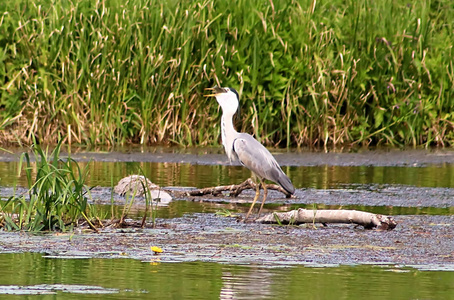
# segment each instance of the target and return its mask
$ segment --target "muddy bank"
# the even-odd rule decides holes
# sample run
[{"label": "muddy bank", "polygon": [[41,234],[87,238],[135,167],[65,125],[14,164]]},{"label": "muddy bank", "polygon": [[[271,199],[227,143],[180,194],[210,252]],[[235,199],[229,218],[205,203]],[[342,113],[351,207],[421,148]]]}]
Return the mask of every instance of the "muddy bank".
[{"label": "muddy bank", "polygon": [[[278,226],[242,223],[231,217],[222,217],[211,214],[195,214],[170,220],[158,219],[158,229],[126,229],[106,230],[100,234],[88,233],[35,235],[0,232],[0,252],[42,252],[54,257],[73,258],[99,257],[104,258],[132,258],[145,261],[158,260],[162,262],[204,261],[243,264],[285,265],[294,264],[316,265],[323,264],[385,264],[442,266],[454,270],[454,216],[395,216],[399,223],[395,230],[383,232],[358,228],[351,225],[335,225],[313,229],[307,226]],[[153,255],[149,246],[159,246],[165,251],[159,255]]]},{"label": "muddy bank", "polygon": [[[403,166],[418,167],[433,164],[454,164],[454,150],[449,148],[444,149],[434,148],[436,149],[412,150],[386,149],[374,150],[361,149],[353,152],[315,151],[293,150],[286,151],[277,149],[270,149],[277,160],[282,166],[318,166],[322,165],[343,166]],[[105,162],[144,162],[167,163],[181,163],[207,165],[229,165],[229,161],[220,147],[203,149],[195,148],[131,148],[126,150],[113,152],[88,152],[83,150],[77,149],[70,156],[77,161],[87,161],[91,160]],[[20,154],[25,149],[13,149],[13,154],[4,152],[0,152],[0,161],[6,162],[19,160]],[[67,156],[63,151],[62,156]]]},{"label": "muddy bank", "polygon": [[[354,188],[348,189],[297,189],[294,196],[287,198],[280,192],[270,190],[267,199],[266,203],[290,206],[293,205],[310,205],[314,204],[335,205],[381,206],[406,207],[411,207],[420,208],[424,207],[445,208],[454,208],[454,188],[435,188],[391,185],[359,185]],[[185,192],[195,188],[169,187],[162,188],[172,194],[175,200],[216,203],[244,204],[251,203],[255,192],[251,190],[245,190],[237,197],[230,197],[227,193],[222,196],[187,196]],[[112,192],[112,189],[108,187],[95,187],[89,191],[92,198],[91,203],[105,205],[115,204],[116,205],[123,205],[125,202],[125,197],[120,196]],[[28,199],[27,189],[20,187],[0,187],[0,197],[7,198],[13,195],[23,195]],[[145,197],[135,197],[135,203],[141,204],[145,203]]]},{"label": "muddy bank", "polygon": [[[395,264],[429,268],[454,270],[454,216],[397,215],[392,217],[398,222],[397,228],[391,231],[366,230],[352,225],[330,225],[314,229],[309,226],[281,226],[258,224],[245,224],[232,217],[224,217],[213,214],[224,207],[234,212],[239,211],[245,212],[252,197],[252,191],[247,191],[238,198],[222,197],[189,197],[172,202],[167,211],[178,210],[174,205],[190,203],[208,203],[207,208],[196,207],[193,213],[186,213],[182,218],[170,214],[168,219],[158,219],[156,229],[147,228],[103,229],[99,235],[88,231],[76,230],[74,234],[34,234],[0,232],[0,253],[17,252],[40,252],[52,257],[69,258],[130,258],[146,261],[176,262],[203,261],[239,264],[290,265],[296,264],[313,265],[364,264]],[[432,189],[411,187],[405,190],[390,186],[382,189],[342,190],[298,190],[296,199],[286,199],[278,192],[270,191],[268,203],[283,205],[278,207],[269,207],[264,211],[290,210],[288,204],[317,202],[344,205],[358,202],[363,205],[416,206],[420,205],[434,207],[434,199],[442,200],[442,206],[452,207],[452,189]],[[93,190],[97,203],[110,204],[110,188],[97,188]],[[163,248],[165,253],[154,256],[150,249],[151,245]],[[115,196],[115,202],[121,205],[122,197]],[[140,209],[141,197],[136,199]],[[208,211],[201,214],[197,211]]]},{"label": "muddy bank", "polygon": [[[420,207],[426,207],[449,208],[454,206],[454,189],[450,188],[432,188],[407,186],[385,185],[362,185],[352,189],[297,189],[292,198],[286,198],[283,194],[276,191],[269,191],[266,203],[289,205],[305,204],[346,205],[371,206]],[[182,196],[182,199],[188,200],[221,203],[249,203],[254,196],[254,191],[250,190],[246,190],[236,198],[223,196],[217,197],[211,197],[207,196],[199,197],[192,197]]]}]

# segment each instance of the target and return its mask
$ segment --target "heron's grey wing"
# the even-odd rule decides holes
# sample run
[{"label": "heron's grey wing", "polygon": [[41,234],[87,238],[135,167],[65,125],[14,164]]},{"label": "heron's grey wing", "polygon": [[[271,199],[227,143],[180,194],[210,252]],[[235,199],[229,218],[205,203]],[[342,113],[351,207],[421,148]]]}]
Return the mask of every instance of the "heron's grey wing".
[{"label": "heron's grey wing", "polygon": [[233,149],[242,165],[243,165],[249,169],[257,175],[261,177],[275,182],[282,186],[285,190],[292,194],[294,193],[294,187],[290,180],[280,167],[270,152],[254,138],[250,135],[245,133],[240,133],[233,142]]}]

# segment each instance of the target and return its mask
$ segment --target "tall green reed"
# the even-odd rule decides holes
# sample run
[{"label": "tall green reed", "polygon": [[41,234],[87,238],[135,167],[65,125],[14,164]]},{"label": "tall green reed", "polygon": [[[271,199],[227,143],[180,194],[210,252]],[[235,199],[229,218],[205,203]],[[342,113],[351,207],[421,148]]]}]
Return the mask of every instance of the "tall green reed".
[{"label": "tall green reed", "polygon": [[290,146],[313,145],[374,144],[413,145],[452,144],[454,139],[453,88],[454,84],[453,49],[454,9],[449,1],[423,1],[409,4],[407,0],[359,1],[336,0],[324,3],[311,0],[229,1],[218,0],[196,1],[160,1],[142,0],[129,1],[8,0],[1,2],[0,37],[0,81],[2,85],[0,112],[0,140],[30,142],[34,135],[44,142],[56,142],[59,133],[77,144],[161,143],[172,142],[184,145],[217,143],[219,131],[218,118],[219,113],[216,103],[203,98],[203,88],[217,84],[234,87],[240,90],[242,110],[240,129],[253,133],[268,145]]}]

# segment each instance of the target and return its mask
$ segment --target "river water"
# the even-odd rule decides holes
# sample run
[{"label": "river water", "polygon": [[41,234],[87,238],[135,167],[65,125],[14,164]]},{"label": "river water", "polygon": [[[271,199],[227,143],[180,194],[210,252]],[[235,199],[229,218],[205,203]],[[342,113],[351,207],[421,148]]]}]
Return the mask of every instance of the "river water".
[{"label": "river water", "polygon": [[[101,297],[105,299],[274,299],[278,298],[289,299],[454,299],[454,249],[447,247],[446,256],[452,258],[449,265],[412,264],[378,263],[346,264],[341,261],[327,264],[301,265],[279,265],[254,263],[242,264],[206,260],[172,263],[158,256],[147,259],[113,258],[62,258],[38,252],[11,253],[5,243],[0,249],[0,294],[15,294],[42,299],[75,299]],[[309,207],[317,202],[318,209],[338,207],[365,210],[397,216],[408,215],[444,215],[444,226],[454,227],[454,152],[446,149],[404,151],[394,150],[335,152],[274,151],[275,156],[298,190],[297,197],[292,202],[272,194],[267,210]],[[215,149],[139,148],[116,152],[72,150],[71,156],[83,166],[88,164],[89,174],[87,185],[95,187],[95,195],[110,194],[111,187],[123,177],[142,172],[152,181],[163,187],[204,187],[239,183],[250,177],[250,172],[239,166],[230,166],[222,152]],[[202,202],[181,199],[159,209],[158,217],[170,219],[201,213],[211,215],[223,206],[235,212],[244,212],[249,204],[212,200]],[[0,158],[0,196],[5,197],[17,188],[26,187],[26,178],[18,173],[19,156],[16,148],[15,154],[1,153]]]},{"label": "river water", "polygon": [[39,294],[29,299],[92,299],[96,298],[109,299],[297,299],[453,299],[453,272],[421,270],[398,266],[365,265],[353,266],[322,266],[314,267],[292,266],[281,268],[252,265],[245,266],[203,262],[181,263],[161,263],[159,259],[144,262],[128,259],[59,259],[47,258],[40,254],[25,253],[21,254],[0,254],[0,267],[2,274],[0,281],[0,294],[18,294],[25,298]]}]

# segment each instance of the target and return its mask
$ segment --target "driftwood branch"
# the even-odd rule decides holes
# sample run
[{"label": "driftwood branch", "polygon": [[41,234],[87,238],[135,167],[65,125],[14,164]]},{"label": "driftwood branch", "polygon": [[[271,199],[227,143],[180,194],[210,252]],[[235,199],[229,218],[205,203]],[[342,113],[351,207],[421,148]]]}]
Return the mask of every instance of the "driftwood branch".
[{"label": "driftwood branch", "polygon": [[297,224],[310,223],[338,223],[357,224],[363,226],[367,229],[376,228],[382,230],[391,230],[395,228],[397,224],[391,217],[372,213],[353,210],[308,210],[299,208],[301,209],[278,213],[272,213],[264,216],[256,220],[256,222],[265,223]]},{"label": "driftwood branch", "polygon": [[[234,185],[221,186],[211,187],[193,190],[187,192],[187,196],[198,196],[209,195],[218,196],[222,194],[222,192],[230,192],[230,196],[237,197],[242,191],[247,189],[251,189],[256,190],[256,183],[250,178],[240,184]],[[292,196],[281,187],[275,184],[266,184],[267,189],[272,190],[276,190],[281,192],[285,194],[288,199]]]}]

